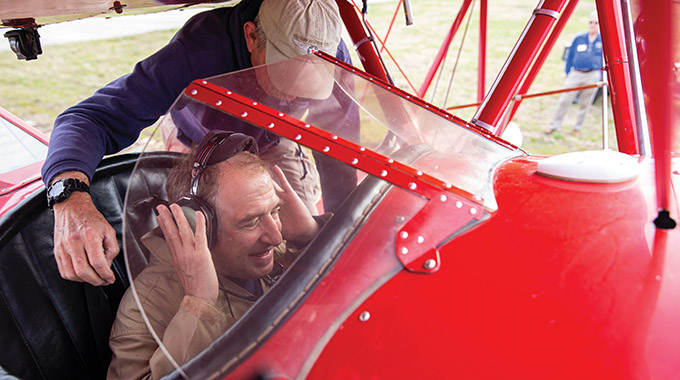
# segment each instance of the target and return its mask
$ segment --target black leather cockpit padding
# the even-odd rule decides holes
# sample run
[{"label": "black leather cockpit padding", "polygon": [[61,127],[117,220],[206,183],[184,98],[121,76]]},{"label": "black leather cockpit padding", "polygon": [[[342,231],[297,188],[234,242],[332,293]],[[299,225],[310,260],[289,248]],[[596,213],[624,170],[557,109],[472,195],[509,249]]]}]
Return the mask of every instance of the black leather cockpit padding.
[{"label": "black leather cockpit padding", "polygon": [[[105,379],[111,354],[108,344],[108,338],[118,305],[129,284],[122,253],[117,256],[112,267],[116,277],[114,285],[102,287],[61,279],[53,254],[53,212],[46,207],[45,189],[41,189],[30,195],[0,219],[0,327],[0,340],[4,348],[0,351],[0,366],[10,374],[23,379]],[[115,229],[120,247],[122,240],[124,199],[130,175],[138,158],[137,153],[106,158],[99,167],[93,179],[91,193],[96,206]],[[164,153],[151,159],[171,163],[176,154]]]}]

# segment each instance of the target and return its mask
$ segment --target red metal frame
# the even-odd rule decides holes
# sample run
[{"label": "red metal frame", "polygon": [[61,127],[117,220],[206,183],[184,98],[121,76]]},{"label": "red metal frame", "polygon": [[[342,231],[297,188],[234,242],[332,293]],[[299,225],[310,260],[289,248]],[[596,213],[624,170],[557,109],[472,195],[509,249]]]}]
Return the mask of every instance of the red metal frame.
[{"label": "red metal frame", "polygon": [[611,103],[617,105],[612,110],[616,126],[617,140],[619,151],[633,155],[639,155],[641,152],[638,140],[638,129],[634,105],[632,84],[625,38],[620,31],[624,30],[624,21],[622,17],[621,4],[617,1],[596,0],[600,28],[607,74],[610,89]]},{"label": "red metal frame", "polygon": [[546,0],[540,9],[535,10],[518,42],[505,65],[499,74],[483,103],[470,122],[491,131],[498,135],[497,128],[504,113],[533,62],[540,51],[540,47],[548,35],[560,12],[568,0]]},{"label": "red metal frame", "polygon": [[342,19],[359,56],[362,64],[365,70],[375,76],[387,82],[387,73],[385,69],[382,65],[379,58],[378,53],[375,49],[374,45],[370,42],[369,35],[365,29],[360,16],[357,10],[351,2],[344,0],[336,0]]},{"label": "red metal frame", "polygon": [[[570,18],[579,0],[570,0],[566,5],[562,13],[554,27],[552,28],[546,41],[543,45],[539,54],[522,84],[517,92],[517,96],[513,98],[515,100],[506,119],[507,121],[511,121],[525,96],[528,92],[534,80],[538,74],[549,54],[552,50],[557,39],[561,33],[565,25]],[[500,126],[499,135],[502,134],[507,124],[507,122]]]},{"label": "red metal frame", "polygon": [[[195,80],[185,90],[185,95],[235,116],[240,117],[257,126],[292,140],[340,161],[429,199],[436,197],[443,191],[451,192],[469,199],[473,199],[472,195],[459,189],[454,188],[449,184],[387,157],[309,124],[304,123],[298,120],[252,100],[204,80]],[[334,61],[338,61],[334,58],[330,57]]]},{"label": "red metal frame", "polygon": [[[655,74],[644,77],[647,92],[654,97],[647,103],[648,109],[648,117],[652,131],[652,145],[655,162],[657,193],[657,206],[659,210],[669,210],[671,194],[671,155],[673,136],[673,130],[677,124],[673,107],[673,100],[672,85],[674,81],[672,70],[673,50],[676,46],[676,36],[673,21],[673,15],[675,11],[671,0],[659,0],[651,4],[647,2],[641,2],[643,15],[649,24],[654,26],[654,35],[642,35],[647,45],[646,72]],[[646,30],[642,33],[651,32]]]}]

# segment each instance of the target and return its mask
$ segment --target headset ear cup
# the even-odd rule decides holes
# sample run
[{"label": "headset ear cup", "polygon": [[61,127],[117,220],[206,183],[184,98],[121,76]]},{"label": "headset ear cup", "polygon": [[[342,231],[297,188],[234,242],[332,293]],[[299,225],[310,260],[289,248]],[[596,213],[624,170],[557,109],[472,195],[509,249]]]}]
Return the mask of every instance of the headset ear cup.
[{"label": "headset ear cup", "polygon": [[206,202],[198,197],[190,196],[184,196],[176,202],[182,209],[194,233],[196,229],[196,212],[199,211],[204,214],[206,221],[206,233],[209,249],[214,246],[216,233],[213,232],[217,230],[217,221],[216,214],[211,206]]}]

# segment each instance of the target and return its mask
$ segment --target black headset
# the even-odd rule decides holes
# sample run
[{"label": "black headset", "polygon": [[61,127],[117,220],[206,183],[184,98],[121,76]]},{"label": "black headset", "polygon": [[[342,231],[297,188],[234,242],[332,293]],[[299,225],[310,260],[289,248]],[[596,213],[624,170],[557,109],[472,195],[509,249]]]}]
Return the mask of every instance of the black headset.
[{"label": "black headset", "polygon": [[209,247],[213,247],[215,242],[218,225],[218,219],[215,210],[209,202],[198,197],[198,186],[200,177],[207,166],[216,164],[224,161],[243,151],[247,151],[256,155],[258,154],[257,142],[253,137],[239,133],[216,130],[212,130],[206,134],[199,144],[191,175],[189,194],[182,197],[176,202],[182,209],[193,230],[195,231],[195,213],[200,210],[206,218],[206,234]]}]

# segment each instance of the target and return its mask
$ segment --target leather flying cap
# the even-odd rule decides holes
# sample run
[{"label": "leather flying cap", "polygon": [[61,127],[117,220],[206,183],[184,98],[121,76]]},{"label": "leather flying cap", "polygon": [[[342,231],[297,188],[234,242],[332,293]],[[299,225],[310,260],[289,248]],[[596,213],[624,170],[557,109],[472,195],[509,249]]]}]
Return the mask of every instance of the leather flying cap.
[{"label": "leather flying cap", "polygon": [[337,5],[334,0],[263,0],[258,14],[261,25],[267,38],[266,55],[266,63],[271,63],[321,50],[334,56],[341,37],[341,21]]}]

